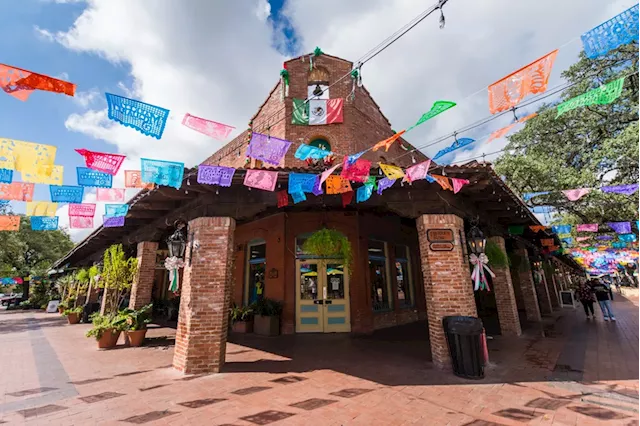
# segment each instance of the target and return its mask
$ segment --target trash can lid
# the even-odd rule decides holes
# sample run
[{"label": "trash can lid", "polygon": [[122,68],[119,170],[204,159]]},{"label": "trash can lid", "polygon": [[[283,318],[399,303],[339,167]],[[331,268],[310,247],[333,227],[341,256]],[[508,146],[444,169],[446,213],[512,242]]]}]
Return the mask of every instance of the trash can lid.
[{"label": "trash can lid", "polygon": [[483,327],[482,321],[479,318],[467,316],[448,316],[443,318],[443,325],[445,332],[468,335],[473,334],[481,334]]}]

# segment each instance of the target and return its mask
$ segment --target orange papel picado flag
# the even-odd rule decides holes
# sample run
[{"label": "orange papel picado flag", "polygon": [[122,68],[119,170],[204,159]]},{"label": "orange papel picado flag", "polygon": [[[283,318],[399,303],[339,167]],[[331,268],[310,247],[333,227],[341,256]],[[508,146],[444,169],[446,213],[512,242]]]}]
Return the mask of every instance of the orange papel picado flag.
[{"label": "orange papel picado flag", "polygon": [[454,190],[448,178],[444,176],[438,175],[431,175],[442,188],[442,189],[447,190],[453,191]]},{"label": "orange papel picado flag", "polygon": [[75,96],[76,85],[72,83],[44,75],[11,66],[0,64],[0,88],[10,95],[25,102],[34,90],[41,90],[59,93],[63,93],[70,96]]},{"label": "orange papel picado flag", "polygon": [[527,95],[541,93],[546,91],[549,78],[558,50],[556,49],[526,66],[499,80],[488,87],[489,103],[490,112],[493,114],[511,109],[524,99]]},{"label": "orange papel picado flag", "polygon": [[375,144],[372,149],[373,151],[377,151],[379,149],[383,147],[385,147],[385,151],[388,151],[392,144],[406,132],[406,130],[403,130],[399,132],[390,137]]},{"label": "orange papel picado flag", "polygon": [[20,216],[12,216],[2,215],[0,218],[0,231],[18,231],[20,226]]}]

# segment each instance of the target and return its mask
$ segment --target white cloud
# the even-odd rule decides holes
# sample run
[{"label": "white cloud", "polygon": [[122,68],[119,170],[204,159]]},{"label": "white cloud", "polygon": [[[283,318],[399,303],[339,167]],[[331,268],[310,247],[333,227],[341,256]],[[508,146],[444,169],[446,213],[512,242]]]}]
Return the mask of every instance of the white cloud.
[{"label": "white cloud", "polygon": [[76,92],[72,100],[82,107],[86,108],[93,104],[93,102],[101,96],[101,93],[95,88],[93,88],[88,91],[82,91]]},{"label": "white cloud", "polygon": [[271,7],[270,3],[266,0],[258,0],[258,4],[257,4],[255,9],[254,12],[260,21],[264,22],[268,19],[271,14]]},{"label": "white cloud", "polygon": [[49,31],[45,29],[40,28],[39,26],[35,25],[34,27],[34,31],[39,39],[50,42],[53,42],[55,39],[55,35]]}]

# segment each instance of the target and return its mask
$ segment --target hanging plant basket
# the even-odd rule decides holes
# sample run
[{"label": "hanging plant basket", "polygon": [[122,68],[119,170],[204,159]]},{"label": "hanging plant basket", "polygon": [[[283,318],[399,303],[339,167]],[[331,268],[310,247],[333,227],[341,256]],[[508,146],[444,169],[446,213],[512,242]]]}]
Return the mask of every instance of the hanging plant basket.
[{"label": "hanging plant basket", "polygon": [[333,257],[343,259],[348,266],[349,273],[351,275],[353,258],[351,244],[346,236],[336,230],[324,228],[312,234],[303,244],[303,249],[305,252],[315,256],[329,258]]},{"label": "hanging plant basket", "polygon": [[499,268],[502,268],[510,266],[510,260],[501,248],[495,242],[491,241],[487,241],[485,248],[485,253],[489,261],[489,265]]}]

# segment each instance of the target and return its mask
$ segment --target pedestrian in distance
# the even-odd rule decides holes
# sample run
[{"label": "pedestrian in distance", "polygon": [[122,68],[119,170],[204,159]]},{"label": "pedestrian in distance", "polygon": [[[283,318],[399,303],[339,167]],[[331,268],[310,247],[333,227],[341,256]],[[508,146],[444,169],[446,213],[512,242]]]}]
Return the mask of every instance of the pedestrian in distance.
[{"label": "pedestrian in distance", "polygon": [[583,306],[587,319],[595,319],[594,304],[596,300],[595,293],[585,279],[581,284],[579,288],[577,293],[579,299]]},{"label": "pedestrian in distance", "polygon": [[591,287],[594,292],[603,314],[604,320],[607,321],[610,319],[613,321],[616,321],[616,319],[612,309],[611,302],[613,299],[613,294],[610,287],[601,280],[595,279],[597,280],[592,280],[592,284]]}]

